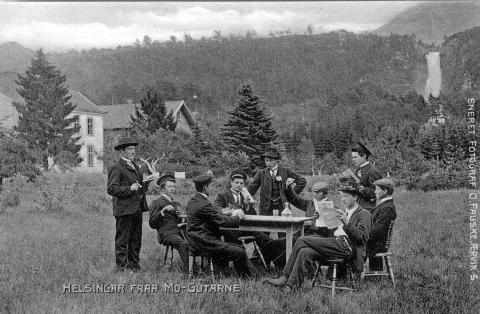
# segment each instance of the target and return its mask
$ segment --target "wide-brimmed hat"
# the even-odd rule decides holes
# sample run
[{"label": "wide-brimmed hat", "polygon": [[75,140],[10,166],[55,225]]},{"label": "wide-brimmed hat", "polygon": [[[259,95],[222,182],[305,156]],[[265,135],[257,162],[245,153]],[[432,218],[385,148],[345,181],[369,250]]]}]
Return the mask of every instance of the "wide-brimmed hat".
[{"label": "wide-brimmed hat", "polygon": [[168,173],[163,173],[157,181],[157,185],[161,186],[167,181],[171,181],[175,182],[175,174],[172,172],[166,172]]},{"label": "wide-brimmed hat", "polygon": [[273,148],[270,148],[266,150],[264,154],[261,155],[262,158],[281,159],[281,156],[277,149]]},{"label": "wide-brimmed hat", "polygon": [[317,182],[313,184],[312,189],[313,192],[318,191],[322,191],[327,192],[329,189],[329,184],[325,182]]},{"label": "wide-brimmed hat", "polygon": [[114,146],[114,150],[116,150],[116,151],[124,149],[125,147],[132,146],[138,146],[139,144],[138,142],[131,138],[126,137],[119,140],[116,146]]},{"label": "wide-brimmed hat", "polygon": [[360,142],[356,142],[358,143],[353,147],[351,149],[352,152],[355,152],[362,153],[367,157],[371,156],[372,154],[368,148]]},{"label": "wide-brimmed hat", "polygon": [[206,174],[204,175],[200,175],[194,178],[193,181],[193,182],[203,184],[205,185],[211,182],[213,178],[213,176]]},{"label": "wide-brimmed hat", "polygon": [[233,180],[237,178],[240,178],[246,181],[247,177],[246,173],[242,170],[239,169],[237,170],[232,171],[230,175],[230,179]]},{"label": "wide-brimmed hat", "polygon": [[394,184],[392,180],[385,178],[384,179],[380,179],[373,182],[373,185],[378,186],[385,189],[389,188],[389,189],[393,190],[394,188]]},{"label": "wide-brimmed hat", "polygon": [[360,191],[359,190],[358,184],[357,184],[354,182],[345,182],[347,183],[343,184],[339,190],[339,191],[350,194],[354,196],[360,196],[362,195]]}]

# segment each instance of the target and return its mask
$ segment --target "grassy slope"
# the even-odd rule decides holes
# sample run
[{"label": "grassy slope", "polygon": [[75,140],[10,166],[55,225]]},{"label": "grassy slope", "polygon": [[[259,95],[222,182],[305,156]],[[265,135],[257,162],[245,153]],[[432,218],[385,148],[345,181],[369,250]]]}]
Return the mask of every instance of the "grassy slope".
[{"label": "grassy slope", "polygon": [[[396,196],[398,218],[395,227],[393,246],[395,271],[397,278],[397,288],[395,292],[387,281],[369,281],[362,286],[360,291],[353,293],[339,293],[335,299],[330,298],[327,291],[317,288],[297,294],[282,291],[251,281],[241,283],[241,292],[237,294],[221,294],[209,293],[191,294],[184,292],[176,294],[163,293],[163,283],[186,283],[184,276],[177,270],[167,271],[157,266],[163,257],[163,249],[157,244],[155,232],[150,229],[145,214],[141,258],[142,272],[134,275],[113,274],[114,262],[114,220],[111,214],[111,206],[105,194],[105,180],[91,177],[71,177],[64,179],[50,177],[22,187],[23,202],[20,207],[6,210],[0,217],[0,312],[28,312],[51,313],[80,312],[98,313],[123,312],[132,313],[165,312],[186,313],[239,312],[290,312],[355,313],[399,312],[410,313],[471,313],[478,303],[478,283],[473,287],[467,277],[467,218],[465,214],[467,197],[467,191],[452,191],[428,193],[412,192],[399,192]],[[62,294],[62,284],[158,284],[159,293],[91,294]],[[58,196],[58,207],[68,204],[65,208],[49,213],[40,204],[50,192]],[[239,282],[234,278],[223,278],[219,281],[225,284]],[[175,266],[179,267],[179,259],[175,253]]]}]

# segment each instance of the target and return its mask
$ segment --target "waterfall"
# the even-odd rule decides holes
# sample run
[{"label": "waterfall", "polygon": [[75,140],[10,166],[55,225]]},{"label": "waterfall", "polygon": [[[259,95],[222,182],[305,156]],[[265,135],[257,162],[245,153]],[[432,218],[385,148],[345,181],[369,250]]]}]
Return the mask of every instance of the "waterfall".
[{"label": "waterfall", "polygon": [[428,72],[428,76],[425,87],[424,99],[428,102],[428,98],[431,93],[433,97],[438,97],[440,93],[441,87],[441,79],[440,56],[440,52],[431,52],[426,55]]}]

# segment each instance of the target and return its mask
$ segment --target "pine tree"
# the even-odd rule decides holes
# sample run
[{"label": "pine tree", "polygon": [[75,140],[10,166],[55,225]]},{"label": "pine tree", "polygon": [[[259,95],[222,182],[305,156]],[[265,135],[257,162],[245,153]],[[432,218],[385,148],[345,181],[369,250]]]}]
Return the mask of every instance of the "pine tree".
[{"label": "pine tree", "polygon": [[277,135],[272,126],[271,117],[268,116],[261,104],[262,100],[258,96],[254,95],[249,85],[244,85],[238,93],[241,97],[233,111],[229,113],[230,117],[228,121],[221,130],[224,143],[228,150],[235,152],[241,151],[245,152],[252,162],[257,165],[261,165],[260,155],[269,147],[274,145]]},{"label": "pine tree", "polygon": [[15,129],[21,138],[27,142],[30,148],[40,152],[40,157],[45,169],[48,169],[48,157],[53,158],[54,165],[57,157],[62,156],[63,166],[77,166],[82,161],[78,155],[81,145],[77,144],[79,127],[74,125],[78,120],[78,116],[70,116],[75,107],[70,101],[69,90],[65,84],[66,76],[61,74],[59,70],[48,62],[42,49],[38,49],[35,53],[30,66],[23,75],[18,75],[16,82],[19,87],[16,91],[23,97],[24,103],[14,102],[14,106],[19,113],[19,122]]},{"label": "pine tree", "polygon": [[131,117],[132,121],[131,120],[132,127],[134,132],[143,132],[151,135],[161,128],[171,132],[175,131],[176,123],[171,112],[167,114],[164,100],[156,94],[152,97],[150,92],[147,92],[147,94],[141,101],[140,108],[136,108],[135,115]]}]

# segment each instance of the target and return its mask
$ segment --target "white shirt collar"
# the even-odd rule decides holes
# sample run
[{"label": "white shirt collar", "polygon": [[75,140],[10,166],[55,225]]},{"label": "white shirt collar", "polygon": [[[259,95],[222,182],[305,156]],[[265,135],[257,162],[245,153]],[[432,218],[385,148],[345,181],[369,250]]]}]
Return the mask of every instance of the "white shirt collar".
[{"label": "white shirt collar", "polygon": [[173,198],[163,193],[162,194],[163,197],[171,202],[173,202]]},{"label": "white shirt collar", "polygon": [[278,164],[276,165],[271,169],[270,170],[271,173],[272,171],[275,176],[277,173],[278,168]]},{"label": "white shirt collar", "polygon": [[241,192],[234,191],[232,188],[231,191],[234,195],[239,195]]},{"label": "white shirt collar", "polygon": [[208,196],[206,194],[199,192],[198,193],[203,196],[207,199],[208,199]]},{"label": "white shirt collar", "polygon": [[354,211],[358,209],[359,205],[357,204],[354,208],[350,209],[347,209],[347,215],[349,219],[350,219]]},{"label": "white shirt collar", "polygon": [[384,202],[389,200],[393,200],[392,196],[388,196],[388,197],[383,198],[379,200],[376,204],[377,206],[383,203]]},{"label": "white shirt collar", "polygon": [[362,163],[359,167],[360,168],[362,168],[370,163],[369,162],[368,159],[366,162]]}]

